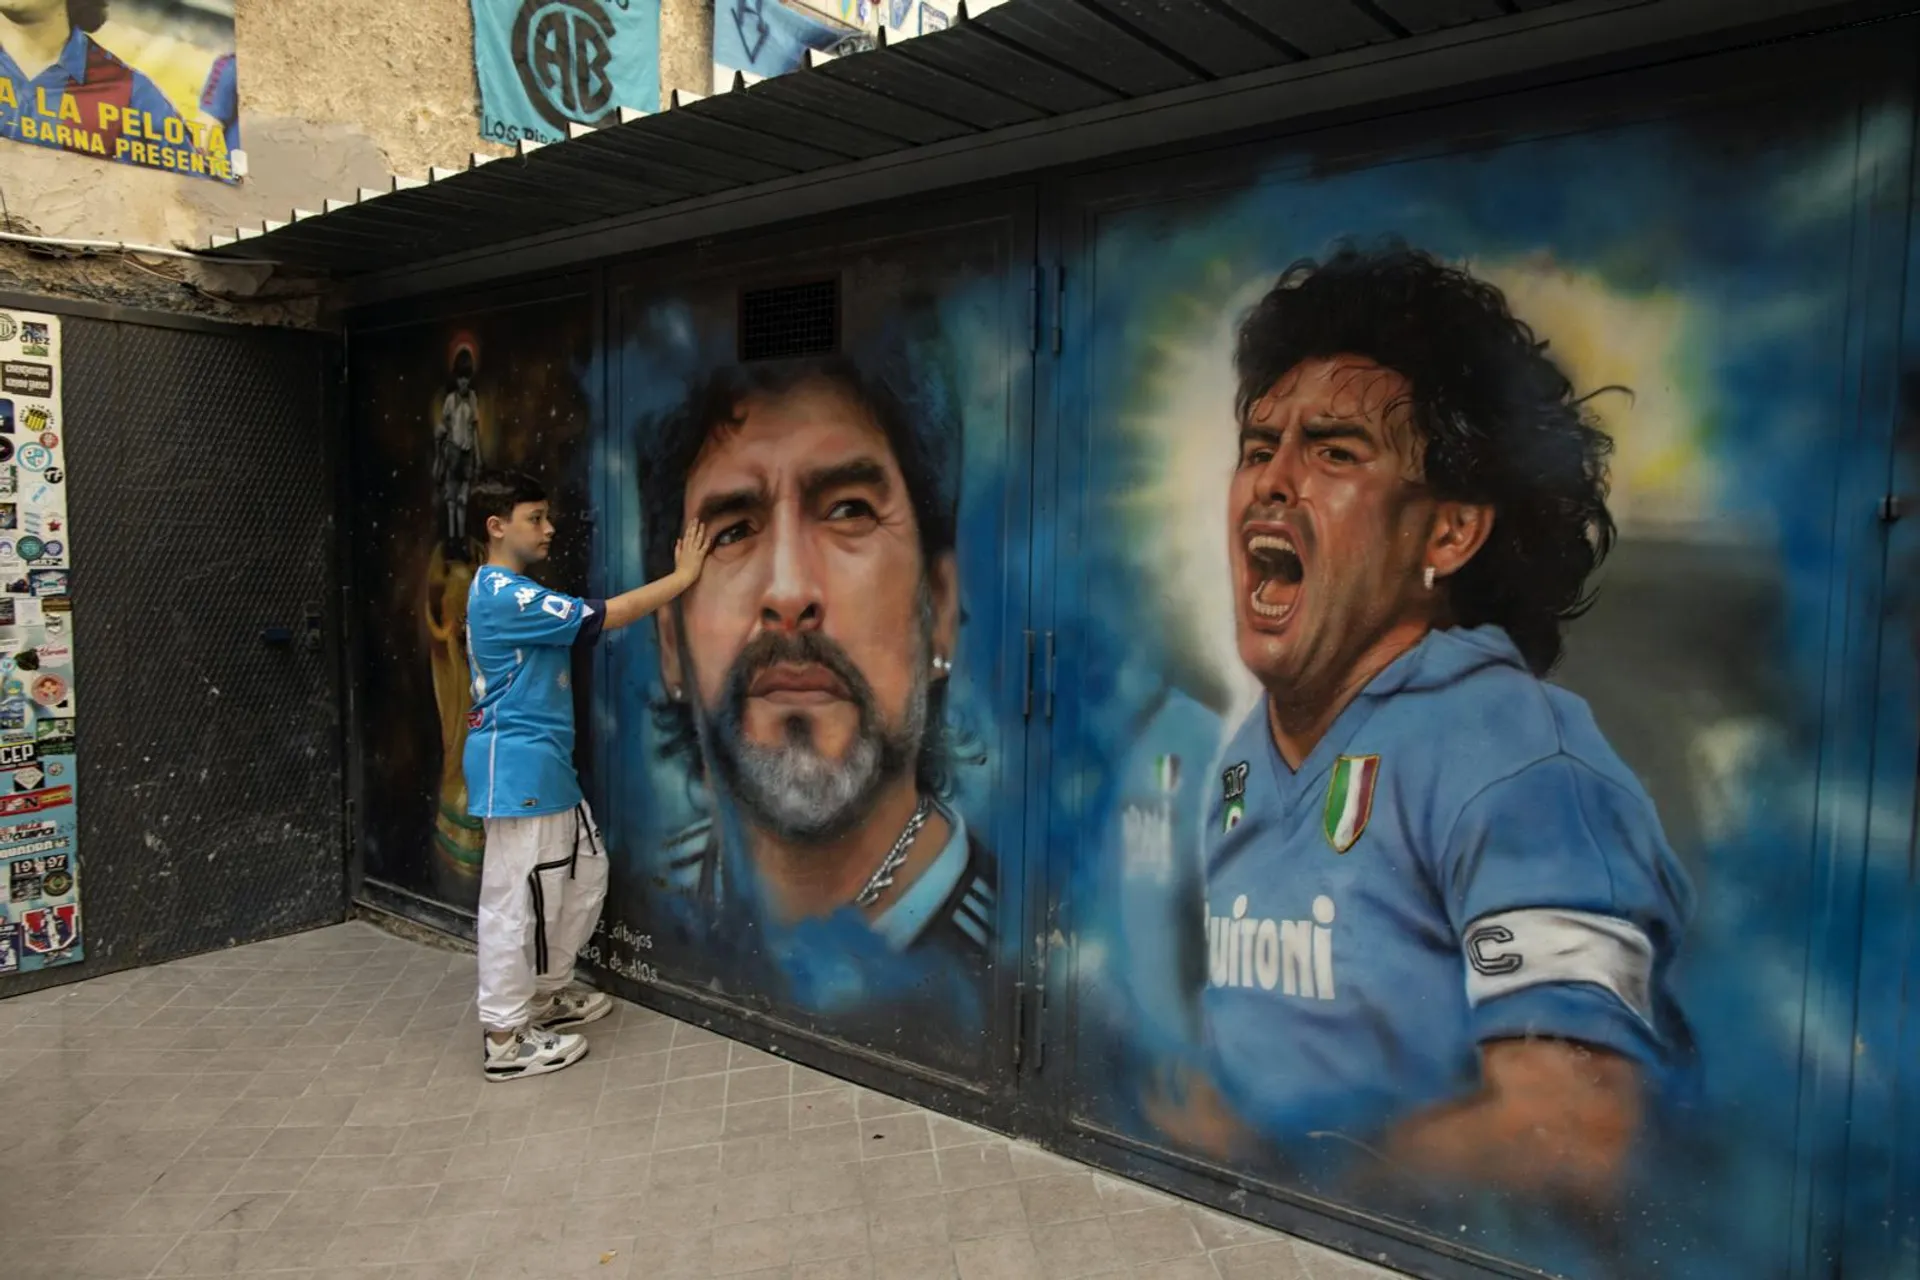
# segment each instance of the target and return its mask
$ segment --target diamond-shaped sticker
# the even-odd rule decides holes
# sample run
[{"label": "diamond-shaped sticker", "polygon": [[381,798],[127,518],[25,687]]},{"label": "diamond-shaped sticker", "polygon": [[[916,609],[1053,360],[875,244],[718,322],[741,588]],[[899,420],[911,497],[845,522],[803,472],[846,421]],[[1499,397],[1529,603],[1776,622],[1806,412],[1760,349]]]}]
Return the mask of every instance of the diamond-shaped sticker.
[{"label": "diamond-shaped sticker", "polygon": [[42,770],[36,766],[28,766],[14,771],[15,789],[22,791],[31,791],[37,789],[42,783],[44,776]]}]

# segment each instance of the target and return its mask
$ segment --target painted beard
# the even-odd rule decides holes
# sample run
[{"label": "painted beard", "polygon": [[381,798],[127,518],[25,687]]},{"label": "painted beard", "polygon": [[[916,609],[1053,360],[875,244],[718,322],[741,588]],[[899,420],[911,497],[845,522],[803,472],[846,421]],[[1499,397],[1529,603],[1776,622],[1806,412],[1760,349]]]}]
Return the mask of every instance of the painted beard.
[{"label": "painted beard", "polygon": [[[882,787],[914,768],[926,733],[929,697],[930,612],[922,611],[927,618],[908,665],[914,679],[899,723],[883,724],[870,683],[836,642],[817,632],[761,634],[748,644],[733,662],[717,708],[712,713],[710,744],[720,775],[752,824],[784,840],[802,844],[828,842],[849,833],[865,819]],[[768,666],[815,664],[831,672],[843,684],[859,715],[855,740],[842,761],[829,758],[816,749],[810,720],[798,714],[786,719],[784,741],[772,747],[747,740],[744,722],[748,690],[755,675]]]}]

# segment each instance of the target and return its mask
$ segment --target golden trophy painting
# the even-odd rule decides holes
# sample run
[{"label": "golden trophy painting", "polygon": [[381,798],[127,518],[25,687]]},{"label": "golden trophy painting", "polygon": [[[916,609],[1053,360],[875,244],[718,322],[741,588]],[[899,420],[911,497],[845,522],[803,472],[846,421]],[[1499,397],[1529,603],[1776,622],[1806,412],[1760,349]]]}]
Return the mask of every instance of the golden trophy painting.
[{"label": "golden trophy painting", "polygon": [[481,821],[467,815],[467,792],[463,771],[463,756],[471,689],[465,649],[467,598],[473,571],[468,561],[447,559],[444,546],[435,545],[428,561],[425,622],[430,642],[429,652],[442,749],[442,758],[435,826],[435,846],[441,860],[451,864],[452,871],[478,880],[485,835]]},{"label": "golden trophy painting", "polygon": [[442,864],[458,876],[477,882],[484,843],[483,823],[467,814],[467,794],[463,771],[463,755],[470,704],[470,685],[465,643],[467,599],[473,572],[465,509],[467,493],[480,462],[482,421],[476,378],[478,367],[477,342],[463,333],[450,344],[448,383],[432,407],[435,507],[440,527],[427,563],[424,612],[442,751],[441,771],[435,825],[435,846]]}]

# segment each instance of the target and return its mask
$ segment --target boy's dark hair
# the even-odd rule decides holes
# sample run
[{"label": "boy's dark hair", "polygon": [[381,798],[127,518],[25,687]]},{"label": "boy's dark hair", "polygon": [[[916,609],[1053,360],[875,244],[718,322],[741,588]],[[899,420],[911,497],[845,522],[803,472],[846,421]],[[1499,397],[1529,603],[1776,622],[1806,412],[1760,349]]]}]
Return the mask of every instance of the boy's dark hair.
[{"label": "boy's dark hair", "polygon": [[519,472],[485,472],[470,485],[468,504],[468,529],[471,536],[484,544],[489,540],[486,523],[490,517],[510,519],[516,507],[522,504],[547,502],[548,496],[543,486],[530,476]]},{"label": "boy's dark hair", "polygon": [[96,32],[106,21],[108,14],[109,0],[67,0],[67,10],[70,24],[77,29],[90,34]]}]

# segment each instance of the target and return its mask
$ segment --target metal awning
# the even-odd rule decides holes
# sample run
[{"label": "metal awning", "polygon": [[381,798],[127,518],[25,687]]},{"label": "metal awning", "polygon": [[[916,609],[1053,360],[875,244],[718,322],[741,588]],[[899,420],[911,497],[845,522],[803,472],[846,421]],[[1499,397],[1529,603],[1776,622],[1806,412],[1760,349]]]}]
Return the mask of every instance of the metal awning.
[{"label": "metal awning", "polygon": [[574,126],[562,144],[523,144],[508,157],[473,156],[465,169],[435,169],[421,179],[395,175],[388,185],[212,239],[208,256],[274,260],[339,276],[357,275],[476,249],[973,135],[1057,117],[1555,4],[1560,0],[1010,0],[947,30],[835,58],[814,54],[807,68],[707,97],[675,93],[669,109],[653,114],[627,112],[601,128]]},{"label": "metal awning", "polygon": [[[1375,99],[1501,72],[1542,68],[1763,21],[1814,22],[1880,0],[1418,0],[1010,0],[946,30],[837,57],[813,54],[804,69],[703,97],[678,92],[659,114],[627,113],[600,128],[573,126],[568,139],[405,178],[210,241],[207,258],[267,260],[341,280],[381,281],[348,292],[394,295],[448,280],[448,267],[513,247],[528,270],[579,259],[586,236],[647,222],[655,244],[690,225],[681,212],[752,206],[759,221],[818,212],[823,183],[841,205],[959,181],[931,173],[941,156],[999,151],[998,169],[974,163],[974,178],[1042,170],[1069,152],[1063,138],[1101,136],[1077,155],[1143,146],[1139,120],[1181,112],[1244,128],[1370,95]],[[1325,85],[1371,78],[1334,102]],[[403,273],[417,285],[388,288]]]}]

